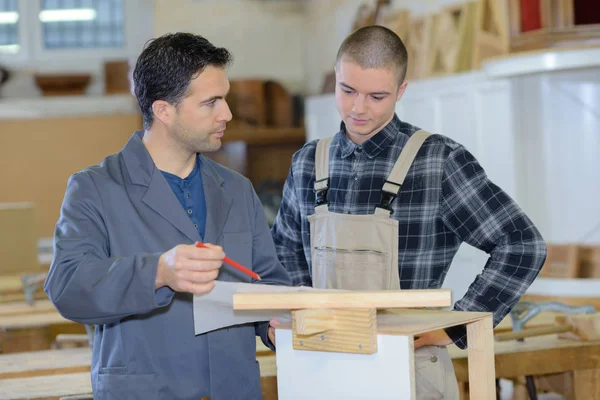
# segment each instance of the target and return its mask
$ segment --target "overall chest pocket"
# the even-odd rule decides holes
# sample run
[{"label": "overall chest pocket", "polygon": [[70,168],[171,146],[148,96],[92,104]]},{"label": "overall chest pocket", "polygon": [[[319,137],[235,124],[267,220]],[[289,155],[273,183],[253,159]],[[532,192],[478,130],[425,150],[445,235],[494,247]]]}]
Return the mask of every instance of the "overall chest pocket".
[{"label": "overall chest pocket", "polygon": [[315,287],[324,288],[331,288],[349,290],[384,290],[389,288],[391,281],[391,272],[390,254],[376,249],[359,248],[351,249],[320,245],[313,248],[313,280]]}]

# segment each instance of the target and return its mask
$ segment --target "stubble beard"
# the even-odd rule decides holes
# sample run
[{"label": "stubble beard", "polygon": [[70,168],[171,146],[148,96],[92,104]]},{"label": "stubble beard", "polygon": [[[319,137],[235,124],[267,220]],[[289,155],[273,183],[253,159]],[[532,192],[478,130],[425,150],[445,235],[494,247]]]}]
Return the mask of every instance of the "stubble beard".
[{"label": "stubble beard", "polygon": [[222,144],[219,139],[213,139],[211,134],[197,132],[187,129],[179,124],[176,124],[174,131],[174,136],[183,148],[195,153],[205,153],[216,152],[221,148]]}]

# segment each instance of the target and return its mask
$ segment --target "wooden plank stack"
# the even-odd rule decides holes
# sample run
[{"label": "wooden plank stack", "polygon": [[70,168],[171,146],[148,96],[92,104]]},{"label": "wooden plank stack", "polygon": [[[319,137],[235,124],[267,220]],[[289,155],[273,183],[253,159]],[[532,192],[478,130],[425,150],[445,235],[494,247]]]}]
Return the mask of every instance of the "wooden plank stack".
[{"label": "wooden plank stack", "polygon": [[378,1],[373,8],[363,3],[352,26],[352,31],[371,22],[388,27],[403,39],[409,53],[408,79],[418,79],[448,75],[480,68],[485,60],[504,56],[510,53],[563,47],[600,46],[600,3],[596,0],[465,0],[465,2],[446,7],[436,12],[422,15],[412,14],[409,10],[392,8],[395,3]]},{"label": "wooden plank stack", "polygon": [[512,52],[527,51],[552,48],[567,47],[595,46],[600,45],[600,3],[596,0],[510,0],[509,15],[510,44]]},{"label": "wooden plank stack", "polygon": [[555,278],[565,278],[567,279],[580,278],[600,279],[600,246],[571,244],[547,244],[548,252],[546,260],[540,272],[540,277]]},{"label": "wooden plank stack", "polygon": [[404,41],[409,54],[408,79],[416,79],[453,74],[479,68],[484,59],[509,53],[508,13],[506,0],[480,0],[461,3],[447,7],[436,13],[416,16],[405,10],[398,10],[382,14],[378,23],[389,28],[398,34]]}]

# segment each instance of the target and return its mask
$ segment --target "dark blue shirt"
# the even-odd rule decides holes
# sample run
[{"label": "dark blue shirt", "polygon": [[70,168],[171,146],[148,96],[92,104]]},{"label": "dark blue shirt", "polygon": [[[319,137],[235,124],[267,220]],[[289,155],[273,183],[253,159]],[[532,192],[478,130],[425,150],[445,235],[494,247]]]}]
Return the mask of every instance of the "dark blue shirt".
[{"label": "dark blue shirt", "polygon": [[203,187],[203,183],[200,171],[201,165],[201,160],[198,154],[196,165],[192,172],[184,179],[165,171],[161,171],[163,175],[166,179],[183,208],[188,215],[198,232],[203,241],[204,239],[206,220],[206,204]]}]

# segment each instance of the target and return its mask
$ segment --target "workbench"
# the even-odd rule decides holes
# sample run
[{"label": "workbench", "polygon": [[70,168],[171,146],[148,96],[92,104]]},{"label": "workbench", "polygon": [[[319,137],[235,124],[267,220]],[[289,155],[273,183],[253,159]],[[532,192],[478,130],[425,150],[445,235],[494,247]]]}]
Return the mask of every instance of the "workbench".
[{"label": "workbench", "polygon": [[85,326],[63,318],[48,300],[43,300],[31,305],[24,302],[17,302],[0,304],[0,353],[9,353],[27,351],[45,350],[50,348],[51,344],[59,333],[85,333]]},{"label": "workbench", "polygon": [[55,313],[56,309],[49,299],[36,301],[34,304],[29,304],[23,301],[18,302],[14,302],[0,303],[0,317],[6,316],[17,315],[35,314],[44,313]]},{"label": "workbench", "polygon": [[[88,384],[92,353],[89,347],[80,348],[27,352],[0,355],[0,400],[7,398],[18,399],[27,396],[44,396],[41,398],[50,398],[59,396],[85,394],[91,393],[91,382]],[[261,375],[261,383],[264,400],[277,400],[277,384],[275,363],[270,361],[274,358],[274,353],[263,345],[259,337],[257,339],[257,359],[260,365]],[[34,393],[27,389],[26,385],[39,385]],[[38,377],[45,377],[45,379],[32,379]],[[60,392],[55,389],[61,385]],[[88,377],[87,381],[82,373]]]},{"label": "workbench", "polygon": [[[523,342],[495,342],[495,358],[496,378],[514,378],[529,375],[539,375],[566,372],[573,372],[575,380],[575,399],[600,400],[600,342],[581,342],[559,339],[555,336],[529,338]],[[44,385],[46,397],[57,394],[53,391],[58,381],[63,383],[63,390],[59,395],[86,393],[85,379],[80,378],[82,373],[89,378],[91,359],[91,352],[89,348],[78,348],[0,355],[0,377],[3,381],[0,387],[8,387],[19,390],[28,384]],[[276,365],[275,354],[257,340],[257,359],[260,365],[264,399],[277,399],[276,376]],[[468,382],[468,367],[467,352],[454,346],[448,346],[452,357],[457,378],[460,382]],[[32,377],[48,376],[46,379],[31,380]],[[4,399],[2,390],[0,390],[0,399]],[[72,380],[64,381],[68,375]],[[59,377],[51,378],[50,375]]]},{"label": "workbench", "polygon": [[26,378],[20,378],[0,380],[0,400],[58,400],[63,396],[67,396],[88,394],[92,393],[90,372],[81,372],[79,373],[65,374],[38,376]]},{"label": "workbench", "polygon": [[[21,280],[21,275],[0,275],[0,304],[5,303],[21,301],[25,301],[25,295],[22,281]],[[35,300],[46,300],[48,299],[41,284],[35,291]]]},{"label": "workbench", "polygon": [[89,347],[75,348],[5,354],[0,354],[0,380],[62,374],[86,372],[89,373],[91,363],[92,353]]},{"label": "workbench", "polygon": [[63,396],[88,394],[92,392],[90,376],[90,369],[92,354],[89,348],[68,349],[26,352],[0,355],[0,400],[32,399],[57,400]]},{"label": "workbench", "polygon": [[[573,372],[574,400],[600,400],[600,341],[589,342],[559,339],[557,335],[550,335],[528,338],[521,342],[516,341],[494,342],[496,378],[514,378],[532,375],[533,376],[569,372]],[[468,382],[468,368],[467,351],[459,349],[453,345],[448,347],[452,358],[457,378],[461,382]]]}]

